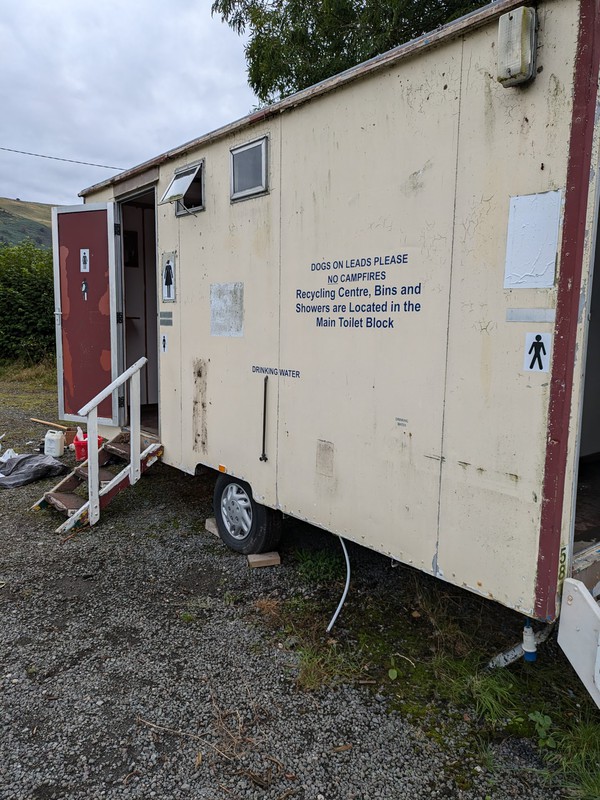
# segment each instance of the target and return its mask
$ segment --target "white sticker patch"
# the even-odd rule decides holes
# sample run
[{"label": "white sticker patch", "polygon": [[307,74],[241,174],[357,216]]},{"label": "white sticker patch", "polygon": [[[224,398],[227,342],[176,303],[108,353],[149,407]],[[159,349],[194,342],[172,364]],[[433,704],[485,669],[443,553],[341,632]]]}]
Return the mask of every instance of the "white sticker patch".
[{"label": "white sticker patch", "polygon": [[211,284],[210,291],[211,321],[211,336],[239,337],[243,336],[244,302],[244,284],[240,282],[225,284]]},{"label": "white sticker patch", "polygon": [[554,191],[532,195],[512,197],[510,201],[504,283],[504,288],[549,288],[554,285],[561,207],[561,191]]}]

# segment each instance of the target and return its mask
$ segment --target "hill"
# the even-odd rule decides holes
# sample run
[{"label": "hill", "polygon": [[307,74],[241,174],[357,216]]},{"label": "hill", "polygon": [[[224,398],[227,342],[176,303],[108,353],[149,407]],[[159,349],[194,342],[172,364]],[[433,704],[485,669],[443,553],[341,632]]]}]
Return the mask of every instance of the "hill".
[{"label": "hill", "polygon": [[5,198],[0,198],[0,244],[17,244],[25,239],[31,239],[35,244],[45,247],[51,247],[51,205],[27,202]]}]

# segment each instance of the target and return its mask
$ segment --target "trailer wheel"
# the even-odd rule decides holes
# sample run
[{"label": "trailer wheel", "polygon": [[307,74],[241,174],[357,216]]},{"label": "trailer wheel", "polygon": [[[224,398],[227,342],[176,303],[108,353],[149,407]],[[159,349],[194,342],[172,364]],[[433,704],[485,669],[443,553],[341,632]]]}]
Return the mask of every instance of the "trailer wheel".
[{"label": "trailer wheel", "polygon": [[231,549],[244,554],[260,553],[273,549],[279,538],[279,521],[272,510],[258,503],[253,499],[250,484],[229,475],[221,474],[217,479],[214,492],[214,509],[216,522],[220,537]]}]

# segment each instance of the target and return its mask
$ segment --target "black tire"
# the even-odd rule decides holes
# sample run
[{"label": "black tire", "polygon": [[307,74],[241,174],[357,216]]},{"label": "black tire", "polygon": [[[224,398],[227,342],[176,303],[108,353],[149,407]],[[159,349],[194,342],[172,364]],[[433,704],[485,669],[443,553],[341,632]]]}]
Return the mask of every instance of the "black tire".
[{"label": "black tire", "polygon": [[215,517],[219,534],[224,543],[233,550],[245,554],[256,554],[271,550],[278,544],[280,532],[280,515],[255,501],[249,484],[230,475],[220,474],[216,481],[213,500]]}]

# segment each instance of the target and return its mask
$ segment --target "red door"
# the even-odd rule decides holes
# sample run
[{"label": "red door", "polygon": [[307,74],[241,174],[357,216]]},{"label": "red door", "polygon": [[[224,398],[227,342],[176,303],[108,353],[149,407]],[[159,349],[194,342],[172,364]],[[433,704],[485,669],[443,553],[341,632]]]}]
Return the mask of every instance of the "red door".
[{"label": "red door", "polygon": [[[61,418],[69,420],[82,420],[77,411],[111,383],[119,374],[117,334],[117,300],[114,204],[94,204],[53,209],[54,270],[59,396],[59,410]],[[118,424],[118,400],[116,392],[100,404],[97,414],[100,422]]]}]

